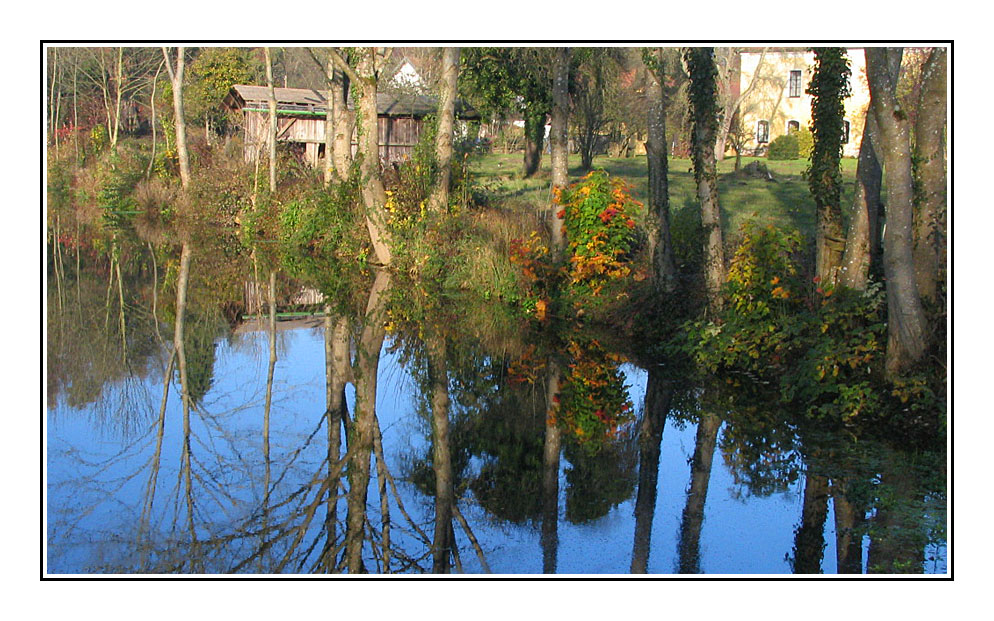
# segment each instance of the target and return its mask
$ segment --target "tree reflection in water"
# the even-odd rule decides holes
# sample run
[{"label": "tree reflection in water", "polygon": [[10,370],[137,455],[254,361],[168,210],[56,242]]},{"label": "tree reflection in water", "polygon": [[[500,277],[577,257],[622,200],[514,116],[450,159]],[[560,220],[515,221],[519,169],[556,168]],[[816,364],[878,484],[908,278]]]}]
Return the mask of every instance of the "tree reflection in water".
[{"label": "tree reflection in water", "polygon": [[[748,567],[751,555],[786,558],[779,571],[852,573],[943,571],[945,530],[944,455],[908,454],[838,432],[813,430],[792,422],[790,413],[763,409],[763,396],[671,375],[650,364],[641,417],[594,448],[552,422],[569,363],[568,349],[553,339],[532,351],[531,381],[522,381],[520,335],[505,334],[503,347],[458,322],[458,308],[403,333],[387,332],[392,283],[385,273],[372,277],[360,308],[326,302],[324,318],[305,321],[306,330],[289,330],[270,305],[262,332],[229,331],[219,312],[228,304],[219,293],[211,250],[192,241],[168,247],[140,248],[145,260],[120,263],[126,325],[104,320],[107,281],[64,260],[48,317],[49,429],[48,556],[49,572],[268,573],[573,572],[608,566],[614,572],[646,573],[658,567],[685,572],[716,571],[719,555],[736,555]],[[725,501],[759,507],[772,498],[797,498],[795,514],[764,513],[790,541],[785,549],[764,549],[764,542],[744,540],[721,550],[705,535],[721,525]],[[419,433],[408,434],[394,403],[377,403],[392,392],[411,396]],[[589,536],[611,531],[610,565],[579,552]],[[677,471],[664,439],[693,452],[687,468]],[[275,303],[292,284],[274,268],[267,287]],[[158,320],[172,322],[173,342],[164,341]],[[685,497],[669,503],[681,481],[688,482]],[[351,416],[348,408],[349,383],[355,388]],[[686,419],[698,422],[683,432]]]}]

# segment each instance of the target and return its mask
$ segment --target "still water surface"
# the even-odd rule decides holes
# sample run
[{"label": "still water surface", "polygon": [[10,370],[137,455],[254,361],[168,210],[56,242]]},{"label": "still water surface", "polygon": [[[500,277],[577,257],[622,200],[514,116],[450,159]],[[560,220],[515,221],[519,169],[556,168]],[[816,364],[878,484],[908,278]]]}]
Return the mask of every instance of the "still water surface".
[{"label": "still water surface", "polygon": [[[448,370],[449,428],[443,448],[452,464],[454,501],[436,494],[438,469],[424,369],[406,355],[398,336],[386,335],[375,370],[375,411],[382,447],[371,451],[367,498],[349,502],[350,475],[333,467],[349,448],[343,432],[341,453],[333,450],[327,417],[329,325],[320,317],[280,321],[272,331],[265,321],[240,322],[233,330],[194,313],[186,317],[189,407],[184,413],[181,379],[171,358],[172,324],[129,318],[125,349],[114,335],[115,315],[85,309],[84,276],[76,307],[49,299],[49,406],[47,420],[47,571],[51,574],[106,573],[328,573],[348,571],[349,522],[357,516],[362,522],[361,569],[375,574],[431,572],[517,574],[705,573],[710,574],[854,573],[946,573],[944,455],[907,453],[840,433],[814,432],[701,404],[708,386],[681,387],[662,370],[621,363],[618,370],[637,418],[595,453],[562,441],[550,459],[545,383],[513,382],[499,353],[477,348]],[[348,413],[356,413],[359,375],[345,387]],[[439,502],[451,516],[451,531],[435,527]],[[453,553],[440,560],[432,542],[454,539]],[[642,423],[653,411],[660,421],[661,435]],[[270,375],[270,350],[277,360]]]}]

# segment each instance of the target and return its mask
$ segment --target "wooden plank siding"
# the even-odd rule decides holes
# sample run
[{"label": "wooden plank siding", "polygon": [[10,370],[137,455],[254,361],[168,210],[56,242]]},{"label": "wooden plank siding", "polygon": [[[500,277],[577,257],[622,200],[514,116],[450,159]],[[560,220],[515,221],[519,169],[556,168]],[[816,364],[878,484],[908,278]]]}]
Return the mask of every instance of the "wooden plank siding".
[{"label": "wooden plank siding", "polygon": [[[397,96],[381,92],[377,97],[379,141],[379,156],[383,165],[398,162],[410,157],[420,137],[424,117],[435,110],[435,102],[428,97],[416,95]],[[318,166],[323,153],[325,130],[326,100],[322,92],[306,89],[276,88],[277,110],[277,141],[305,144],[305,158],[312,166]],[[223,102],[229,109],[241,112],[243,117],[245,162],[254,162],[259,152],[268,151],[268,88],[259,86],[235,85]],[[469,108],[461,106],[458,115],[461,119],[478,119],[479,115]],[[357,151],[357,137],[354,133],[352,140],[353,154]]]}]

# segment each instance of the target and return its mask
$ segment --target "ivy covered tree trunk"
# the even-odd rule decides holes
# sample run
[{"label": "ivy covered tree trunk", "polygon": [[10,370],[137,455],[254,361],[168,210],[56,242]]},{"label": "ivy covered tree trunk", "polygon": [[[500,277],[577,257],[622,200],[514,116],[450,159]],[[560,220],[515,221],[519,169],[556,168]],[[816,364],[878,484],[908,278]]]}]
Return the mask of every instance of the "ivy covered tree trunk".
[{"label": "ivy covered tree trunk", "polygon": [[429,200],[429,209],[438,212],[445,211],[448,205],[453,149],[453,135],[459,64],[460,47],[450,47],[443,50],[442,84],[435,149],[438,171]]},{"label": "ivy covered tree trunk", "polygon": [[878,134],[875,117],[872,109],[868,107],[864,124],[864,129],[860,146],[856,175],[855,190],[843,263],[841,282],[844,286],[860,291],[865,290],[875,257],[879,257],[879,221],[882,169],[873,144]]},{"label": "ivy covered tree trunk", "polygon": [[663,86],[666,68],[662,49],[657,48],[646,60],[649,65],[649,85],[647,91],[648,107],[646,152],[647,156],[649,207],[651,216],[648,234],[652,264],[652,274],[657,292],[671,293],[676,287],[676,270],[673,256],[670,226],[668,187],[668,161],[666,131],[666,118],[668,103]]},{"label": "ivy covered tree trunk", "polygon": [[[557,48],[554,52],[551,128],[550,140],[551,144],[552,188],[565,188],[568,183],[568,132],[569,98],[568,88],[569,80],[569,67],[572,54],[570,48]],[[563,221],[555,215],[556,209],[555,205],[550,205],[552,245],[560,250],[564,244]]]},{"label": "ivy covered tree trunk", "polygon": [[922,85],[916,122],[914,155],[917,196],[917,210],[914,217],[914,260],[918,290],[922,299],[934,301],[944,262],[946,206],[945,129],[946,113],[946,74],[947,54],[945,48],[933,48],[922,70]]},{"label": "ivy covered tree trunk", "polygon": [[529,106],[525,113],[524,142],[524,152],[523,171],[525,177],[532,177],[539,169],[544,142],[546,113],[544,109],[535,111],[535,106]]},{"label": "ivy covered tree trunk", "polygon": [[716,102],[715,83],[716,70],[713,58],[714,48],[686,48],[685,57],[690,77],[689,97],[693,121],[692,136],[692,154],[698,201],[700,205],[705,239],[704,245],[705,265],[705,283],[709,312],[716,313],[723,307],[722,287],[725,281],[725,272],[723,244],[717,188],[715,149],[716,132],[719,120]]},{"label": "ivy covered tree trunk", "polygon": [[836,284],[843,258],[846,240],[843,228],[840,200],[842,180],[840,164],[841,160],[844,116],[844,99],[850,95],[849,79],[851,72],[844,48],[815,48],[814,72],[806,93],[812,95],[812,128],[814,141],[810,164],[807,174],[810,188],[816,204],[816,276],[824,284]]},{"label": "ivy covered tree trunk", "polygon": [[887,196],[883,262],[887,288],[888,316],[888,338],[886,360],[886,375],[892,379],[921,359],[926,351],[927,339],[924,313],[917,288],[913,258],[913,183],[910,138],[910,123],[895,94],[898,74],[889,61],[897,67],[904,48],[866,48],[867,69],[872,105],[880,133]]}]

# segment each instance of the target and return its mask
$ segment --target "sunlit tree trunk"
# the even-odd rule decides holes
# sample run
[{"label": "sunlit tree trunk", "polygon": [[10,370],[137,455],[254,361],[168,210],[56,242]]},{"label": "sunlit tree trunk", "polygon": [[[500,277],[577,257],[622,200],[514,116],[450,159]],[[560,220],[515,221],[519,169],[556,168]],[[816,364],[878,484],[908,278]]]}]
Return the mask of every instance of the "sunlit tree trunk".
[{"label": "sunlit tree trunk", "polygon": [[825,547],[824,528],[827,516],[829,488],[827,478],[822,475],[816,475],[808,473],[805,478],[801,523],[795,532],[794,553],[792,564],[794,574],[821,574],[821,564]]},{"label": "sunlit tree trunk", "polygon": [[361,191],[366,213],[366,224],[377,260],[382,265],[390,265],[392,258],[387,230],[386,195],[380,168],[377,96],[379,64],[389,57],[389,48],[364,48],[359,51],[360,57],[357,67],[353,70],[338,53],[332,50],[332,57],[345,74],[358,86],[360,93],[359,101],[360,133],[359,141],[360,171],[362,178]]},{"label": "sunlit tree trunk", "polygon": [[650,548],[652,525],[655,513],[658,490],[657,488],[662,437],[673,391],[662,377],[658,367],[652,367],[649,371],[646,389],[644,415],[639,431],[639,475],[635,511],[636,520],[631,569],[631,573],[647,573]]},{"label": "sunlit tree trunk", "polygon": [[276,147],[278,124],[278,116],[277,103],[273,78],[271,52],[269,47],[265,47],[264,51],[266,62],[266,75],[268,90],[269,127],[268,137],[269,159],[269,188],[271,193],[276,192]]},{"label": "sunlit tree trunk", "polygon": [[453,134],[454,128],[460,48],[456,47],[449,47],[443,49],[442,68],[442,88],[438,113],[438,123],[435,147],[438,170],[428,202],[429,208],[436,212],[444,212],[448,206],[453,150]]},{"label": "sunlit tree trunk", "polygon": [[723,306],[722,288],[725,280],[723,241],[718,199],[716,165],[714,151],[716,127],[719,121],[715,97],[715,69],[713,57],[713,48],[688,48],[685,55],[691,81],[690,100],[693,118],[692,141],[692,154],[698,201],[700,206],[705,239],[705,285],[708,301],[708,309],[712,314],[720,311]]},{"label": "sunlit tree trunk", "polygon": [[947,54],[945,48],[933,48],[922,70],[922,84],[915,128],[914,156],[917,188],[919,193],[914,221],[914,263],[919,294],[923,300],[934,300],[941,277],[944,263],[946,198],[945,141]]},{"label": "sunlit tree trunk", "polygon": [[874,147],[876,132],[876,119],[872,111],[868,106],[859,152],[856,175],[855,190],[844,257],[841,282],[844,286],[858,290],[864,290],[867,285],[870,271],[875,259],[879,254],[879,219],[882,169]]},{"label": "sunlit tree trunk", "polygon": [[668,102],[663,85],[666,73],[666,66],[662,48],[657,48],[653,53],[654,68],[649,69],[647,136],[646,142],[650,217],[648,230],[652,264],[652,273],[657,292],[670,293],[676,289],[676,269],[673,257],[670,224],[668,185],[668,163],[666,129],[666,118]]},{"label": "sunlit tree trunk", "polygon": [[118,141],[121,115],[121,103],[124,77],[123,72],[123,48],[118,48],[117,66],[115,84],[115,108],[113,128],[110,138],[111,151],[116,151]]},{"label": "sunlit tree trunk", "polygon": [[550,360],[547,370],[547,409],[543,458],[543,468],[542,489],[543,509],[542,526],[540,538],[543,556],[543,574],[556,574],[558,551],[559,487],[559,478],[561,443],[560,429],[552,414],[554,399],[559,393],[561,380],[561,371],[557,362]]},{"label": "sunlit tree trunk", "polygon": [[910,123],[895,94],[898,72],[889,66],[902,56],[903,48],[870,48],[866,49],[867,68],[872,104],[880,133],[884,171],[884,181],[887,188],[886,223],[884,238],[884,271],[887,283],[888,319],[888,339],[885,369],[888,378],[894,378],[923,357],[927,346],[927,336],[924,313],[916,284],[913,257],[913,184],[910,139]]},{"label": "sunlit tree trunk", "polygon": [[370,293],[365,314],[363,330],[357,348],[354,374],[356,383],[355,421],[349,428],[349,451],[356,450],[348,465],[349,490],[347,499],[348,509],[346,524],[345,558],[348,571],[353,574],[365,572],[362,555],[366,517],[367,490],[370,478],[370,462],[374,439],[376,419],[375,412],[378,362],[385,334],[384,326],[386,299],[385,293],[390,283],[389,272],[378,270]]},{"label": "sunlit tree trunk", "polygon": [[702,414],[697,430],[695,451],[691,463],[691,479],[685,507],[682,516],[678,546],[678,573],[701,573],[700,552],[700,540],[714,453],[721,424],[721,419],[713,413]]},{"label": "sunlit tree trunk", "polygon": [[186,141],[186,131],[183,98],[184,60],[184,47],[177,48],[175,70],[166,47],[162,47],[167,69],[171,81],[174,107],[175,129],[177,153],[179,164],[182,187],[187,188],[190,182],[190,173],[189,158]]},{"label": "sunlit tree trunk", "polygon": [[[556,48],[553,53],[553,76],[552,105],[550,139],[551,155],[551,182],[554,194],[556,188],[565,188],[568,183],[568,158],[569,70],[572,53],[570,48]],[[563,221],[554,214],[559,210],[554,204],[549,206],[552,244],[556,248],[562,248],[564,244]]]},{"label": "sunlit tree trunk", "polygon": [[429,378],[431,386],[432,432],[433,452],[433,468],[435,476],[435,525],[433,541],[433,573],[448,573],[453,544],[452,537],[452,524],[454,499],[453,472],[449,442],[449,427],[448,414],[449,406],[448,383],[446,360],[446,345],[443,337],[434,336],[427,342]]}]

